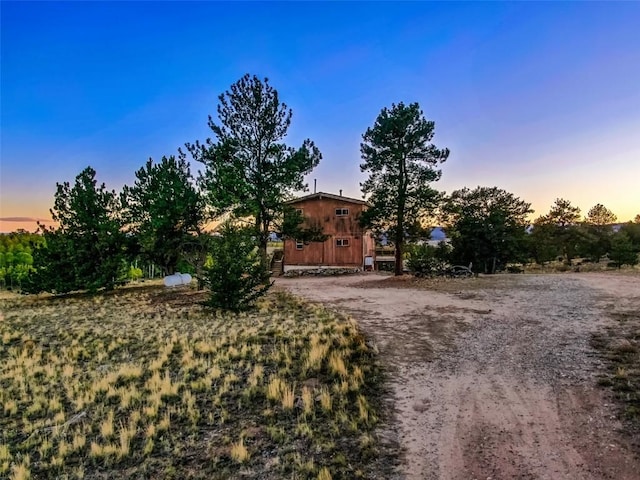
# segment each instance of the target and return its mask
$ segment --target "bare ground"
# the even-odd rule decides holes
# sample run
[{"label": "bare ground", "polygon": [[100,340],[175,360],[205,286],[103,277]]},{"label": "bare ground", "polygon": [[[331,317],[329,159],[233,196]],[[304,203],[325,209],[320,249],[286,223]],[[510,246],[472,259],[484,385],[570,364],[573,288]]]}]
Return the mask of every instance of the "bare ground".
[{"label": "bare ground", "polygon": [[638,446],[616,418],[617,408],[607,391],[597,386],[597,377],[605,367],[589,342],[594,333],[611,324],[615,311],[640,311],[640,276],[612,274],[512,275],[416,284],[375,274],[344,277],[278,279],[277,285],[307,298],[351,314],[376,343],[389,370],[395,420],[382,435],[398,441],[405,452],[398,479],[640,479]]}]

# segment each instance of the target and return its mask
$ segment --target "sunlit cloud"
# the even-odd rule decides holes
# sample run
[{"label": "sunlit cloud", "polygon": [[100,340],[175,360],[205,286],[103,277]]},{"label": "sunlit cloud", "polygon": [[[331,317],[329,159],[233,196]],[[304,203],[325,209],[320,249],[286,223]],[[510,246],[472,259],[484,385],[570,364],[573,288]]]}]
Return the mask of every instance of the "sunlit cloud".
[{"label": "sunlit cloud", "polygon": [[17,216],[19,217],[0,217],[0,221],[5,222],[32,222],[49,223],[53,223],[53,221],[51,220],[44,219],[40,218],[28,217],[23,217]]}]

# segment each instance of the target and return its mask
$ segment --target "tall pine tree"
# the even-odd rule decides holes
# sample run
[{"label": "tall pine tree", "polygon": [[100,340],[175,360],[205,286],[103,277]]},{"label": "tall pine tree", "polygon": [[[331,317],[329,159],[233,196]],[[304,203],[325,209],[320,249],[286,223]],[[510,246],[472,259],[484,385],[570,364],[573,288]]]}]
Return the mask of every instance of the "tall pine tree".
[{"label": "tall pine tree", "polygon": [[283,216],[286,202],[295,191],[305,190],[304,176],[317,166],[321,158],[320,152],[311,140],[307,139],[297,148],[286,145],[284,141],[291,123],[292,111],[280,99],[277,91],[269,84],[269,80],[246,74],[228,90],[219,96],[218,114],[219,124],[209,117],[209,126],[216,137],[203,143],[187,144],[187,148],[195,160],[203,163],[205,168],[200,180],[213,215],[219,217],[225,214],[252,218],[260,254],[265,260],[269,235]]},{"label": "tall pine tree", "polygon": [[361,185],[363,193],[371,204],[370,208],[364,212],[361,221],[363,225],[390,234],[395,244],[395,275],[403,274],[403,247],[406,237],[421,227],[421,222],[436,206],[441,195],[429,185],[441,178],[441,171],[435,167],[446,160],[449,154],[449,149],[439,149],[431,143],[434,133],[435,122],[426,120],[418,104],[414,103],[407,106],[402,103],[392,105],[391,109],[383,108],[373,126],[364,133],[361,145],[361,154],[364,161],[360,166],[362,172],[370,173],[368,179]]}]

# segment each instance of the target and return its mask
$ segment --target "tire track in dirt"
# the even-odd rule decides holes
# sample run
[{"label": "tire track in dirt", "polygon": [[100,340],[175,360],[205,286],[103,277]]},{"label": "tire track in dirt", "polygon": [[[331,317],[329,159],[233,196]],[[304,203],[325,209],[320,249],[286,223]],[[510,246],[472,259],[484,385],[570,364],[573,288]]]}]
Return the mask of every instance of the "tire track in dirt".
[{"label": "tire track in dirt", "polygon": [[[386,434],[395,436],[405,452],[400,479],[637,479],[640,465],[625,439],[616,431],[622,427],[615,419],[615,409],[602,390],[595,387],[595,375],[602,366],[589,344],[590,334],[608,320],[598,303],[599,294],[594,288],[605,280],[584,281],[582,276],[560,275],[520,275],[485,278],[447,285],[446,291],[420,290],[408,288],[380,288],[385,277],[368,275],[359,277],[279,279],[277,283],[295,293],[351,314],[358,320],[367,334],[377,342],[383,361],[390,366],[396,422]],[[625,288],[608,286],[607,295],[625,295]]]}]

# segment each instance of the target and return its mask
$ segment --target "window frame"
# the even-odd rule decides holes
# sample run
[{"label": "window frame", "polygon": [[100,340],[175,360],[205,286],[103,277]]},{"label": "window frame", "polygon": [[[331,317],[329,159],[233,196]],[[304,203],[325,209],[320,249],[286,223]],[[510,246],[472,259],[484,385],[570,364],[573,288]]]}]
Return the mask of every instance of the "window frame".
[{"label": "window frame", "polygon": [[304,246],[304,242],[303,241],[295,240],[295,244],[296,250],[303,250]]},{"label": "window frame", "polygon": [[335,246],[338,247],[350,247],[350,239],[348,238],[336,238],[335,242]]},{"label": "window frame", "polygon": [[347,207],[341,207],[339,208],[335,208],[335,216],[341,217],[345,216],[349,216],[349,210],[351,210]]}]

